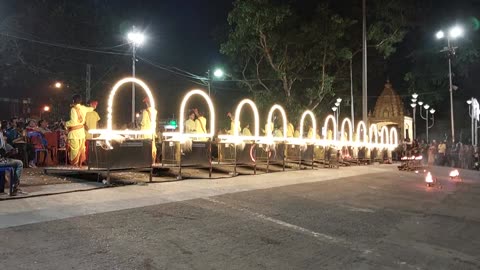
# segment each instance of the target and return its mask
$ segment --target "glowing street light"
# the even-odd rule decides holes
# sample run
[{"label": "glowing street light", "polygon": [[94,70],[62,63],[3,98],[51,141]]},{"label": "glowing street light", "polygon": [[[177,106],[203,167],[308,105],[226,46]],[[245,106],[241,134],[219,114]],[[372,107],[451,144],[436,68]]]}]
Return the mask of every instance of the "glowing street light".
[{"label": "glowing street light", "polygon": [[224,75],[224,73],[222,69],[215,69],[214,73],[212,74],[217,78],[222,78]]},{"label": "glowing street light", "polygon": [[419,98],[418,97],[418,95],[419,94],[416,93],[412,94],[412,98],[415,99]]},{"label": "glowing street light", "polygon": [[[423,107],[425,110],[425,116],[423,116],[422,111],[422,107],[423,102],[418,102],[418,103],[420,106],[420,115],[422,119],[426,120],[426,138],[427,144],[429,141],[429,129],[433,127],[434,123],[434,113],[436,112],[435,109],[431,108],[430,105],[426,104],[423,105]],[[432,122],[432,124],[430,126],[429,123],[430,119]],[[432,115],[430,116],[429,117],[429,112]]]},{"label": "glowing street light", "polygon": [[447,47],[442,50],[442,52],[447,52],[448,57],[449,77],[449,86],[450,102],[451,134],[451,138],[453,144],[455,140],[454,123],[453,100],[453,86],[452,79],[451,62],[451,58],[455,55],[455,51],[457,47],[452,46],[450,41],[462,37],[464,32],[463,28],[457,25],[450,28],[447,35],[441,30],[436,33],[436,38],[439,39],[447,38]]},{"label": "glowing street light", "polygon": [[[136,52],[136,48],[141,46],[144,42],[145,40],[145,36],[142,32],[138,32],[133,25],[132,30],[132,31],[127,34],[127,39],[132,46],[132,78],[135,78],[135,74]],[[135,111],[136,113],[135,106],[135,84],[136,83],[132,82],[132,108],[131,119],[132,123],[135,123]]]},{"label": "glowing street light", "polygon": [[54,87],[58,89],[62,88],[62,86],[63,86],[61,82],[56,82],[54,85]]},{"label": "glowing street light", "polygon": [[48,106],[44,106],[43,109],[44,112],[49,112],[50,111],[50,107]]}]

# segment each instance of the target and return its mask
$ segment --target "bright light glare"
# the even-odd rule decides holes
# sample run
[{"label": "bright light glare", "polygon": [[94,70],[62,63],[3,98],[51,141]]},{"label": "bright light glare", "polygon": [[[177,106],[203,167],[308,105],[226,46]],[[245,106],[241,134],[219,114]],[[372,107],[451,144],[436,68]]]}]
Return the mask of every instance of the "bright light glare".
[{"label": "bright light glare", "polygon": [[473,99],[470,99],[466,101],[468,105],[471,105],[473,101],[471,100]]},{"label": "bright light glare", "polygon": [[436,34],[436,38],[439,39],[445,38],[444,37],[445,35],[443,31],[438,31]]},{"label": "bright light glare", "polygon": [[56,87],[54,88],[61,88],[62,87],[62,83],[58,82],[56,82],[54,86]]},{"label": "bright light glare", "polygon": [[[287,140],[287,127],[288,123],[286,113],[282,106],[278,105],[279,104],[274,104],[271,108],[269,112],[267,121],[267,125],[269,128],[272,124],[272,120],[274,111],[276,110],[280,111],[282,117],[283,123],[282,122],[283,128],[283,139]],[[267,134],[267,138],[269,135],[270,137],[274,135],[270,132]]]},{"label": "bright light glare", "polygon": [[426,104],[425,103],[424,107],[427,111],[430,107],[430,105]]},{"label": "bright light glare", "polygon": [[423,101],[419,101],[418,104],[420,106],[421,106],[425,103]]},{"label": "bright light glare", "polygon": [[453,178],[454,177],[458,177],[459,176],[459,172],[456,168],[455,170],[452,170],[449,175],[449,176]]},{"label": "bright light glare", "polygon": [[235,136],[239,136],[240,132],[239,128],[241,111],[244,105],[247,104],[250,106],[254,114],[254,126],[255,124],[254,135],[255,137],[259,137],[260,131],[259,133],[260,128],[260,124],[259,115],[258,109],[256,105],[252,100],[248,99],[243,99],[237,106],[235,113],[235,117],[234,122],[235,122],[233,135]]},{"label": "bright light glare", "polygon": [[223,70],[219,69],[217,69],[214,71],[214,75],[216,78],[220,78],[224,76],[224,74]]},{"label": "bright light glare", "polygon": [[333,112],[334,110],[334,113],[337,109],[337,107],[332,107],[333,108],[331,108]]},{"label": "bright light glare", "polygon": [[300,139],[303,139],[304,127],[304,121],[307,115],[310,116],[312,122],[312,126],[313,130],[312,137],[308,139],[315,139],[316,137],[316,122],[315,115],[310,110],[306,110],[302,115],[301,117],[300,124]]},{"label": "bright light glare", "polygon": [[44,106],[43,110],[46,112],[50,111],[50,107],[48,106]]},{"label": "bright light glare", "polygon": [[428,172],[425,179],[425,182],[429,183],[433,183],[433,178],[430,172]]},{"label": "bright light glare", "polygon": [[410,104],[412,108],[415,108],[416,107],[416,103],[412,103]]},{"label": "bright light glare", "polygon": [[418,97],[418,95],[419,94],[416,93],[412,94],[412,97],[415,99],[419,98]]},{"label": "bright light glare", "polygon": [[454,39],[462,36],[464,31],[462,30],[464,29],[459,26],[455,26],[450,29],[449,34],[450,38],[453,38]]},{"label": "bright light glare", "polygon": [[339,103],[343,100],[340,98],[338,98],[335,100]]},{"label": "bright light glare", "polygon": [[432,108],[430,111],[431,114],[434,114],[436,110]]},{"label": "bright light glare", "polygon": [[134,45],[139,46],[143,44],[145,40],[145,35],[143,33],[137,32],[129,32],[127,36],[128,40],[132,43],[134,43]]}]

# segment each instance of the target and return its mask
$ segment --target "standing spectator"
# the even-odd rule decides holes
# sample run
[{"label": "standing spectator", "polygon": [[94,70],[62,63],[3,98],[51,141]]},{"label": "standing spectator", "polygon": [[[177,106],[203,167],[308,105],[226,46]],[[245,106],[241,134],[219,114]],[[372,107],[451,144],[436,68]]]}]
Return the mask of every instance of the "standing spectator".
[{"label": "standing spectator", "polygon": [[94,110],[97,108],[98,102],[94,100],[90,101],[88,103],[93,109],[93,111],[89,112],[86,114],[85,125],[86,139],[92,139],[93,137],[93,135],[87,132],[90,130],[97,129],[97,125],[100,119],[101,119],[97,112]]},{"label": "standing spectator", "polygon": [[82,101],[82,97],[77,94],[73,96],[73,103],[70,112],[70,120],[66,122],[66,126],[68,129],[68,136],[69,154],[70,162],[72,165],[80,167],[84,163],[86,159],[85,154],[85,129],[84,131],[85,117],[88,112],[93,111],[93,108],[88,107],[81,105]]},{"label": "standing spectator", "polygon": [[437,165],[443,166],[445,165],[445,161],[447,152],[447,148],[446,141],[442,141],[438,146],[438,148],[439,164]]},{"label": "standing spectator", "polygon": [[435,161],[436,150],[437,148],[435,144],[435,142],[432,142],[428,150],[428,166],[430,166],[434,165]]}]

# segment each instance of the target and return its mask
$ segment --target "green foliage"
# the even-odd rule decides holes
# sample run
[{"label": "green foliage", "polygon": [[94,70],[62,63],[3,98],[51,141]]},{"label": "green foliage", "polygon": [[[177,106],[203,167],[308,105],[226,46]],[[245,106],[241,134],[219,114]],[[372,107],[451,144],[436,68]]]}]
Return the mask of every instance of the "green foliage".
[{"label": "green foliage", "polygon": [[[327,106],[335,96],[349,91],[349,65],[352,58],[361,51],[361,35],[358,39],[358,20],[352,19],[360,16],[347,17],[335,11],[327,1],[317,5],[315,9],[300,13],[295,5],[276,4],[273,0],[236,0],[228,18],[228,22],[231,28],[227,39],[221,46],[221,52],[229,57],[235,66],[235,75],[241,81],[240,85],[250,91],[258,104],[265,110],[274,103],[279,103],[285,106],[291,115],[300,115],[301,110],[310,109],[318,112],[328,113],[331,106]],[[395,51],[395,45],[403,39],[407,30],[406,16],[401,4],[397,1],[390,1],[383,6],[378,3],[369,10],[369,14],[373,13],[378,21],[369,25],[368,34],[369,43],[386,59]]]}]

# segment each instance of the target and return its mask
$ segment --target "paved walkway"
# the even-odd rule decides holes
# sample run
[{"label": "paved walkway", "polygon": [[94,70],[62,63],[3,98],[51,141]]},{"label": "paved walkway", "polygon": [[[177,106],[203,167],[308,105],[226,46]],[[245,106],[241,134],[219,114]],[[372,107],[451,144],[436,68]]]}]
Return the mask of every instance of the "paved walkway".
[{"label": "paved walkway", "polygon": [[37,197],[5,201],[1,202],[0,217],[0,228],[15,226],[72,217],[139,207],[206,197],[237,192],[322,181],[367,174],[379,173],[394,169],[392,165],[382,165],[380,166],[363,166],[334,169],[305,170],[266,174],[251,176],[244,176],[215,180],[187,180],[164,183],[155,183],[141,186],[137,185],[93,190],[86,192],[80,192],[61,194],[44,197]]}]

